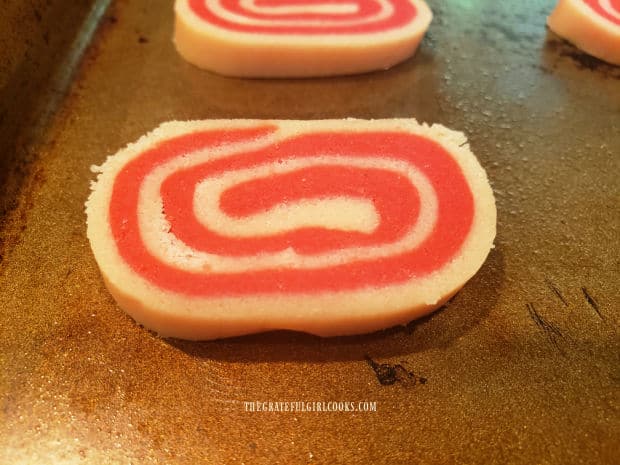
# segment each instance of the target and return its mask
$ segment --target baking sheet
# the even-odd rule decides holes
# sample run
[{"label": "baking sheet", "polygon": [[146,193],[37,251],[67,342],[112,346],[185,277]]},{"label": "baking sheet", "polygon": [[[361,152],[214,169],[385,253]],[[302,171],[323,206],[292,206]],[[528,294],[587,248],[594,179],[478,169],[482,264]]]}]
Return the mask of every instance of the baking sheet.
[{"label": "baking sheet", "polygon": [[[358,76],[300,80],[246,80],[225,78],[197,69],[178,58],[171,42],[172,20],[171,1],[114,1],[106,11],[107,2],[81,2],[75,39],[63,45],[68,54],[80,55],[80,43],[86,41],[86,52],[74,76],[70,59],[63,70],[71,87],[39,96],[50,115],[20,151],[9,146],[3,167],[17,186],[5,191],[0,268],[0,463],[145,463],[180,464],[414,463],[613,464],[620,453],[618,308],[619,232],[620,70],[587,57],[545,29],[544,22],[554,2],[429,1],[436,17],[416,57],[390,70]],[[348,118],[413,117],[464,131],[494,185],[499,214],[496,246],[482,269],[444,309],[409,326],[357,337],[323,339],[295,332],[275,332],[214,342],[197,343],[160,339],[136,325],[118,309],[104,288],[86,239],[83,207],[92,175],[88,168],[165,120],[219,118]],[[246,401],[300,402],[375,402],[377,412],[246,412]],[[101,20],[91,41],[90,30]]]}]

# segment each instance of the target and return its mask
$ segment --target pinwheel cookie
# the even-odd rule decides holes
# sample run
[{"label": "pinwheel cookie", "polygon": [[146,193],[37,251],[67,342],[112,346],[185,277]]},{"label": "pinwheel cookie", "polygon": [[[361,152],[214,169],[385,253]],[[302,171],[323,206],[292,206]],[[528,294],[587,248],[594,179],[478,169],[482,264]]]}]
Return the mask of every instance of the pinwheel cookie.
[{"label": "pinwheel cookie", "polygon": [[349,0],[340,2],[304,0],[176,0],[175,7],[176,20],[174,38],[177,50],[188,61],[198,66],[221,74],[242,77],[308,77],[358,73],[391,67],[414,54],[432,19],[432,12],[422,0]]},{"label": "pinwheel cookie", "polygon": [[467,145],[464,135],[437,125],[429,127],[411,119],[293,121],[225,120],[167,123],[107,159],[101,167],[87,204],[88,237],[106,285],[118,304],[138,322],[164,336],[192,339],[210,339],[276,329],[293,329],[326,336],[361,333],[406,323],[439,307],[465,284],[482,265],[494,241],[496,220],[494,198],[485,173]]},{"label": "pinwheel cookie", "polygon": [[554,32],[571,42],[584,51],[600,59],[620,66],[620,0],[560,0],[555,9],[548,19],[548,25]]}]

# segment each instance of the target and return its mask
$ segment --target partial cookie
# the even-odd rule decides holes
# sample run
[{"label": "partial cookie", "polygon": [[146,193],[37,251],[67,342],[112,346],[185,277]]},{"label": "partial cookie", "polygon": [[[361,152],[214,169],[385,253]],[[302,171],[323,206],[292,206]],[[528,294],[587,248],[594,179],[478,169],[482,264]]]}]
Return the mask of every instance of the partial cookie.
[{"label": "partial cookie", "polygon": [[429,127],[410,119],[294,121],[222,120],[167,123],[111,157],[102,165],[87,204],[88,237],[106,285],[120,307],[140,323],[162,335],[195,340],[226,337],[274,329],[293,329],[326,336],[361,333],[406,323],[437,308],[458,291],[484,263],[495,238],[496,214],[494,199],[486,174],[468,147],[464,134],[436,125]]},{"label": "partial cookie", "polygon": [[587,53],[600,59],[616,65],[620,65],[620,0],[560,0],[557,6],[548,19],[548,25],[554,32],[572,43]]},{"label": "partial cookie", "polygon": [[202,68],[226,75],[244,77],[303,77],[351,74],[389,68],[414,54],[432,19],[432,12],[422,0],[354,0],[343,2],[280,1],[268,0],[176,0],[175,7],[176,20],[174,38],[177,50],[188,61]]}]

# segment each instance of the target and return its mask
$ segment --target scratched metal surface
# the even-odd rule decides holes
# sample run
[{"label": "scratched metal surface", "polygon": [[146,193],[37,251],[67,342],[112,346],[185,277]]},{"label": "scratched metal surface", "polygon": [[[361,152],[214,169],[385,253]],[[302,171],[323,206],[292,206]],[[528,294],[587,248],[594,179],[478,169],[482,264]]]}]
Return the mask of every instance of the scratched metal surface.
[{"label": "scratched metal surface", "polygon": [[[4,191],[0,251],[0,463],[314,464],[420,463],[613,464],[620,454],[620,369],[618,329],[620,298],[618,291],[619,248],[620,70],[588,58],[546,31],[544,22],[553,2],[430,1],[436,17],[417,57],[388,71],[334,79],[262,81],[227,79],[194,68],[177,57],[171,42],[171,1],[117,1],[103,14],[107,2],[98,2],[78,29],[52,27],[52,34],[71,38],[54,91],[42,87],[38,98],[51,116],[28,141],[26,162],[10,147],[3,169],[12,170],[13,188]],[[214,118],[346,118],[410,116],[464,130],[494,185],[499,215],[497,244],[483,268],[445,308],[420,322],[366,336],[324,339],[286,331],[214,342],[194,343],[158,339],[126,318],[106,293],[85,237],[84,203],[92,176],[88,168],[165,120]],[[245,412],[243,401],[376,401],[376,413]],[[82,43],[89,44],[73,78],[71,72]],[[90,31],[100,15],[102,23],[91,40]],[[7,2],[29,8],[37,2]]]}]

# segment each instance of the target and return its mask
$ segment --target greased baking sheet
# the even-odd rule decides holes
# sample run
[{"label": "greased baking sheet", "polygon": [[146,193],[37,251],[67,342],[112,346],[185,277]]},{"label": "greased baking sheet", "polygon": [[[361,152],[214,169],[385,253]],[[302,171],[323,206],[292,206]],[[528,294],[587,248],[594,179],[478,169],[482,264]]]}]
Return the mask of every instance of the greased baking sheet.
[{"label": "greased baking sheet", "polygon": [[[221,77],[195,68],[178,57],[171,41],[173,16],[171,1],[118,1],[78,2],[49,14],[60,2],[7,2],[7,20],[27,25],[23,43],[13,22],[12,45],[36,50],[29,56],[5,48],[2,96],[3,174],[0,261],[0,463],[313,464],[425,463],[613,464],[620,455],[618,294],[619,244],[620,69],[587,57],[545,29],[545,20],[554,2],[429,1],[436,17],[416,57],[390,70],[351,77],[297,80],[246,80]],[[323,339],[293,332],[275,332],[214,342],[199,343],[160,339],[137,325],[118,308],[105,289],[86,240],[83,207],[93,177],[90,167],[164,121],[215,118],[341,118],[413,117],[464,131],[493,184],[499,213],[496,245],[482,269],[446,307],[429,317],[404,327],[357,337]],[[247,402],[361,402],[374,412],[249,412]],[[6,58],[21,56],[33,73]],[[45,54],[45,33],[56,55]]]}]

